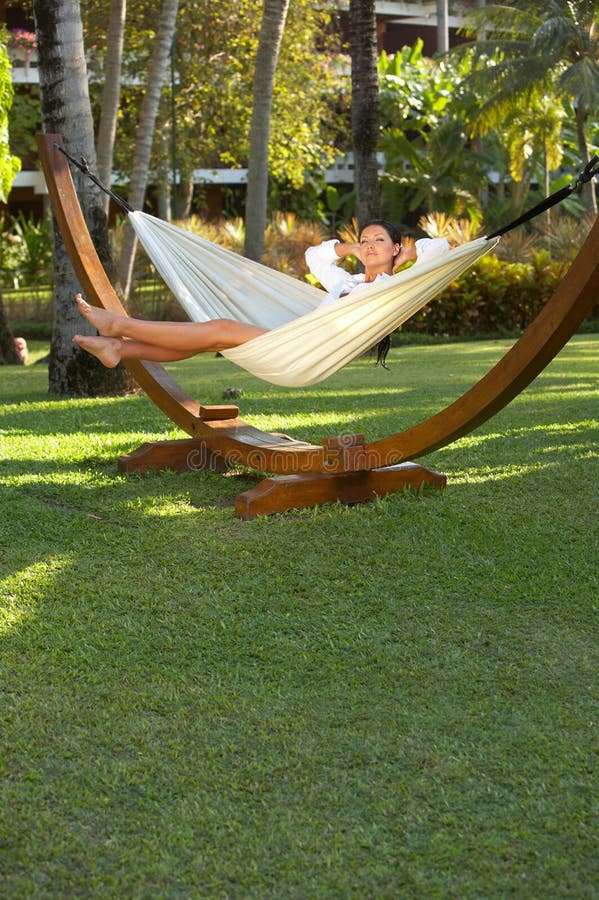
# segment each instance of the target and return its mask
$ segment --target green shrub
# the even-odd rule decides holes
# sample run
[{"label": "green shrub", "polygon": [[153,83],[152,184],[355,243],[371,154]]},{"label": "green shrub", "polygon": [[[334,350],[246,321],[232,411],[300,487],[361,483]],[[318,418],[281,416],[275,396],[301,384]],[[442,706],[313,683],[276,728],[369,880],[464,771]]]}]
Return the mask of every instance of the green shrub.
[{"label": "green shrub", "polygon": [[2,272],[2,283],[5,288],[35,287],[52,285],[53,279],[53,238],[46,220],[37,220],[32,216],[27,217],[21,213],[12,220],[8,229],[0,237],[0,261]]},{"label": "green shrub", "polygon": [[462,336],[486,334],[510,334],[521,331],[531,322],[554,292],[564,273],[565,265],[552,259],[547,251],[535,251],[531,263],[511,263],[503,261],[492,255],[484,257],[458,280],[449,285],[437,298],[403,326],[403,330],[435,335]]},{"label": "green shrub", "polygon": [[40,321],[28,320],[24,321],[18,320],[11,320],[11,327],[14,334],[24,337],[28,341],[50,341],[52,336],[53,325],[51,320]]}]

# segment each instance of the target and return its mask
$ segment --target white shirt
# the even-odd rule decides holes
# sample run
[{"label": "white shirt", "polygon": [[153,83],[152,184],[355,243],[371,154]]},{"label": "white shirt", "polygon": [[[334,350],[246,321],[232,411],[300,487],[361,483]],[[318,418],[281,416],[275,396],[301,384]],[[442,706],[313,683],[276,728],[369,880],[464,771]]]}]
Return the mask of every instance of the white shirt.
[{"label": "white shirt", "polygon": [[[365,282],[365,274],[359,274],[353,275],[337,264],[342,260],[337,256],[334,247],[340,241],[333,239],[307,249],[305,253],[306,263],[310,271],[318,280],[327,292],[319,306],[324,306],[355,290],[369,285],[377,281],[391,276],[386,273],[379,273],[372,282]],[[443,238],[430,239],[424,238],[415,242],[417,257],[414,265],[444,254],[450,250],[450,246],[447,240]]]}]

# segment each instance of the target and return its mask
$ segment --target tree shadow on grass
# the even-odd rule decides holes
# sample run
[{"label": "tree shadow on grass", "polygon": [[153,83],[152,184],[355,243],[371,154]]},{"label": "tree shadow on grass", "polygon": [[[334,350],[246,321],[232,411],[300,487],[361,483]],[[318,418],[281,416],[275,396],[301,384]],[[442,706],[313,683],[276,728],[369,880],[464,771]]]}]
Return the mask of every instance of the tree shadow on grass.
[{"label": "tree shadow on grass", "polygon": [[[273,820],[282,829],[293,815],[287,849],[315,844],[308,819],[327,822],[334,835],[317,845],[356,858],[346,836],[354,832],[362,843],[367,826],[378,843],[396,819],[417,784],[419,807],[431,810],[434,835],[448,802],[462,810],[469,791],[476,810],[489,794],[489,770],[504,794],[493,793],[493,834],[477,829],[476,814],[460,815],[460,832],[494,859],[494,834],[523,847],[521,834],[508,835],[511,821],[524,818],[534,836],[542,796],[561,852],[584,858],[584,843],[564,834],[570,821],[587,821],[580,788],[589,754],[581,673],[589,674],[590,634],[572,596],[585,590],[588,572],[581,571],[585,532],[579,491],[591,440],[582,415],[563,426],[550,422],[563,405],[543,400],[541,424],[533,399],[504,421],[497,420],[424,461],[442,470],[446,461],[456,473],[446,492],[405,493],[351,511],[335,506],[243,524],[218,505],[241,490],[237,480],[204,473],[119,476],[107,460],[28,459],[30,480],[18,484],[24,461],[6,461],[2,540],[4,625],[0,657],[6,797],[10,811],[10,873],[26,858],[28,870],[63,880],[65,869],[101,879],[127,859],[141,858],[142,877],[162,885],[151,859],[159,857],[182,877],[198,846],[197,821],[224,854],[239,846],[244,861],[225,870],[242,872],[257,834],[269,851],[261,871],[272,871]],[[545,786],[547,768],[563,773],[552,807]],[[541,480],[548,499],[537,506],[530,501]],[[357,794],[363,802],[348,818],[348,810]],[[285,801],[279,809],[273,795],[279,789]],[[555,521],[542,519],[551,503]],[[560,546],[555,532],[569,529]],[[110,423],[111,404],[100,404]],[[231,821],[245,826],[231,833]]]}]

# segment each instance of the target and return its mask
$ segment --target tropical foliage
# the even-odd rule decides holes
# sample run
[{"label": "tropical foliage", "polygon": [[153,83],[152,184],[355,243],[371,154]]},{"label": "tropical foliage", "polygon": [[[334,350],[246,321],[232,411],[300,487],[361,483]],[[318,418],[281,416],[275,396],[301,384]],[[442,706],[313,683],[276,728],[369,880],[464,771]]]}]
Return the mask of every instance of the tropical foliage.
[{"label": "tropical foliage", "polygon": [[[8,123],[8,115],[13,99],[13,91],[10,70],[10,64],[6,48],[7,42],[6,30],[0,27],[0,201],[5,203],[15,175],[20,167],[20,160],[10,152],[9,146]],[[4,307],[2,299],[2,292],[0,287],[0,364],[11,363],[17,363],[19,359],[15,346],[13,336]],[[4,251],[0,241],[0,262]]]},{"label": "tropical foliage", "polygon": [[419,39],[415,44],[392,56],[382,53],[379,60],[379,72],[383,128],[380,146],[386,157],[386,171],[383,177],[383,208],[386,216],[400,223],[413,223],[421,210],[442,210],[451,215],[467,215],[477,221],[481,216],[481,202],[479,194],[486,179],[483,154],[469,152],[467,126],[477,105],[477,99],[469,87],[473,58],[466,53],[461,59],[450,57],[436,61],[423,55],[423,42]]},{"label": "tropical foliage", "polygon": [[[581,102],[586,110],[583,133],[592,152],[599,132],[599,113],[592,87],[596,73],[597,3],[563,3],[555,0],[530,14],[519,1],[482,9],[471,19],[471,36],[486,35],[440,58],[426,58],[420,41],[392,56],[382,53],[378,63],[382,120],[380,147],[387,160],[382,183],[383,214],[397,221],[406,231],[434,233],[445,227],[439,217],[445,215],[454,240],[498,227],[535,202],[538,196],[561,188],[581,166],[580,131],[577,112]],[[246,165],[252,69],[261,10],[259,0],[225,1],[214,8],[199,0],[180,6],[171,74],[159,111],[151,164],[158,193],[175,167],[184,186],[198,167]],[[332,52],[341,49],[338,36],[330,34],[330,17],[309,0],[291,4],[276,81],[271,132],[271,209],[281,209],[280,218],[315,223],[306,227],[312,232],[340,229],[352,220],[355,198],[353,192],[330,185],[323,191],[323,170],[334,152],[349,149],[349,58]],[[154,21],[145,3],[129,2],[116,160],[123,177],[129,173],[142,81],[152,47]],[[575,222],[585,210],[579,195],[574,195],[562,204],[569,213],[552,230],[548,215],[536,228],[544,230],[543,238],[531,238],[527,229],[503,240],[509,257],[529,262],[530,244],[556,252],[557,237],[572,232],[571,245],[579,244]],[[106,0],[100,4],[84,2],[86,36],[96,110],[105,59]],[[302,276],[293,240],[297,225],[272,254],[273,223],[267,236],[267,262]],[[4,247],[4,256],[14,260],[21,226],[31,238],[30,222],[9,228],[12,243]],[[21,106],[15,115],[14,134],[32,130]],[[205,211],[204,193],[196,187],[196,210]],[[235,217],[241,209],[239,196],[225,215]],[[136,276],[139,283],[148,281],[143,260]],[[227,225],[242,236],[241,221]]]},{"label": "tropical foliage", "polygon": [[402,330],[436,336],[514,335],[527,327],[553,293],[564,272],[564,264],[557,261],[544,249],[531,253],[531,262],[506,262],[493,255],[485,256],[470,270],[453,283],[434,301],[407,323]]},{"label": "tropical foliage", "polygon": [[[498,120],[513,122],[514,102],[520,111],[530,110],[534,116],[534,133],[540,137],[548,168],[555,165],[560,150],[550,159],[552,147],[559,146],[560,122],[548,103],[552,100],[575,119],[579,160],[584,167],[589,159],[589,145],[596,141],[599,104],[599,8],[596,0],[549,0],[542,4],[532,4],[526,0],[513,0],[513,2],[487,6],[472,13],[469,34],[478,38],[473,49],[479,58],[492,59],[495,63],[478,71],[478,78],[487,98],[480,111],[477,124],[483,130],[496,126]],[[532,153],[530,135],[521,141],[522,147],[512,144],[514,151],[512,159],[531,157]],[[595,192],[589,188],[586,192],[588,206],[597,212]]]},{"label": "tropical foliage", "polygon": [[7,44],[7,35],[5,29],[0,28],[0,202],[5,202],[14,178],[20,167],[20,160],[9,151],[8,118],[13,99],[13,90],[11,76],[11,69],[6,48]]},{"label": "tropical foliage", "polygon": [[[583,165],[584,153],[594,152],[599,128],[597,101],[597,2],[552,2],[530,10],[519,0],[478,10],[470,20],[469,33],[475,40],[440,58],[425,58],[421,41],[391,56],[383,52],[378,63],[382,120],[380,151],[386,156],[386,170],[381,182],[383,214],[413,228],[422,212],[439,211],[497,228],[535,202],[537,195],[555,190]],[[178,215],[188,215],[194,170],[218,167],[238,168],[247,166],[252,77],[262,5],[258,0],[225,0],[216,7],[194,0],[179,9],[171,72],[158,114],[151,164],[156,197],[168,196],[171,171],[178,171]],[[330,15],[311,0],[300,0],[290,6],[276,78],[270,138],[270,210],[291,209],[301,218],[326,222],[332,228],[354,215],[355,195],[330,187],[324,193],[324,172],[334,156],[351,149],[350,100],[350,60],[339,53],[343,48]],[[124,180],[129,177],[143,83],[154,38],[155,17],[140,0],[128,3],[125,52],[114,167]],[[98,120],[106,53],[107,0],[98,3],[82,3],[95,109]],[[32,130],[31,110],[19,95],[12,129],[21,147]],[[242,195],[223,189],[225,211],[230,197],[233,216],[241,211]],[[194,211],[208,211],[207,190],[196,184]],[[570,213],[580,215],[585,208],[578,197],[567,201]]]},{"label": "tropical foliage", "polygon": [[53,244],[51,232],[45,220],[38,221],[32,216],[25,216],[21,211],[10,223],[8,228],[0,234],[0,270],[2,271],[1,286],[18,288],[22,285],[29,287],[51,285],[53,275],[52,262]]},{"label": "tropical foliage", "polygon": [[[257,0],[223,0],[218,5],[193,0],[180,8],[174,42],[172,77],[159,112],[153,156],[153,172],[169,172],[176,167],[184,184],[197,168],[229,167],[235,168],[247,166],[253,68],[263,4]],[[340,49],[339,38],[330,26],[332,16],[313,0],[298,0],[290,6],[276,79],[271,128],[270,173],[274,181],[298,188],[304,184],[307,172],[322,172],[333,158],[340,102],[348,105],[338,67],[333,64],[335,51]],[[153,37],[154,17],[148,4],[135,0],[128,5],[123,81],[115,162],[116,169],[126,176],[130,170],[131,142],[135,130],[143,74],[146,70]],[[97,108],[100,99],[106,22],[106,3],[83,4],[87,44],[94,49],[91,62],[93,98]]]}]

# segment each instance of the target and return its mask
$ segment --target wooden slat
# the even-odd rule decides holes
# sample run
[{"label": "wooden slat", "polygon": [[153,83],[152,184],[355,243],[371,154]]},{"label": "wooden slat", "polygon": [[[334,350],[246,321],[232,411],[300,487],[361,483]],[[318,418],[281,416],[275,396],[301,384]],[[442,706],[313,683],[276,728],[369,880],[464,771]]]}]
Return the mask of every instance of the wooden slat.
[{"label": "wooden slat", "polygon": [[228,420],[237,418],[239,413],[239,407],[231,405],[200,405],[199,410],[199,417],[204,422],[222,420]]}]

